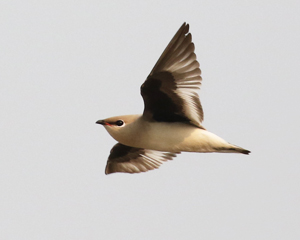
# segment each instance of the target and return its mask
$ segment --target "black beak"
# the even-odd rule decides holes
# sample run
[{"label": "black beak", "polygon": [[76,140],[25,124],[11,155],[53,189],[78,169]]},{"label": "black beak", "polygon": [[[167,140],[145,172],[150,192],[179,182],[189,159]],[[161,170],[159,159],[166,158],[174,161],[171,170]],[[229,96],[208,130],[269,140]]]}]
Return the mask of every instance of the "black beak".
[{"label": "black beak", "polygon": [[99,120],[95,123],[98,124],[105,125],[105,121],[103,120]]}]

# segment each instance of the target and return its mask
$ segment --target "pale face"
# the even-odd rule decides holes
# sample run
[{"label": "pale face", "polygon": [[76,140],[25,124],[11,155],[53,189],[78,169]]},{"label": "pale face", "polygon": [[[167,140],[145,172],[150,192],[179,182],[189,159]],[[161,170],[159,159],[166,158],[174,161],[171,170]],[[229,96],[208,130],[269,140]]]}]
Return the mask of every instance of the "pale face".
[{"label": "pale face", "polygon": [[128,139],[129,135],[132,135],[133,133],[132,129],[134,124],[133,124],[140,115],[126,115],[122,116],[118,116],[109,118],[102,120],[97,121],[96,123],[103,125],[110,135],[116,140],[124,144],[126,144],[123,139]]}]

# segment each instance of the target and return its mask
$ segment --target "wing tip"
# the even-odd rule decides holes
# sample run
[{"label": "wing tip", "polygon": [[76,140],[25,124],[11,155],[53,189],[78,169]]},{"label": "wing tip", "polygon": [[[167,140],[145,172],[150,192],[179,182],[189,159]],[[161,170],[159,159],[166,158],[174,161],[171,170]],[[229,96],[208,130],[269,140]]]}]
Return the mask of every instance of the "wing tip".
[{"label": "wing tip", "polygon": [[185,34],[189,32],[189,24],[185,22],[181,25],[180,29],[182,29]]}]

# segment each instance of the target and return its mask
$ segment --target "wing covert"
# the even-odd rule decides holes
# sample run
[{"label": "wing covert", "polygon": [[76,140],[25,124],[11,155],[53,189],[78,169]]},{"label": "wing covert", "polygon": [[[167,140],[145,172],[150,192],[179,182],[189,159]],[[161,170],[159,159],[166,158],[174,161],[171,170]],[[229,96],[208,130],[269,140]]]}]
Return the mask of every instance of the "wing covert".
[{"label": "wing covert", "polygon": [[157,169],[164,162],[168,160],[172,160],[173,157],[177,157],[175,153],[157,151],[153,150],[138,148],[131,147],[124,145],[118,142],[111,150],[107,163],[105,171],[105,174],[116,173],[114,172],[134,173],[145,172],[150,170]]},{"label": "wing covert", "polygon": [[201,72],[199,66],[200,66],[193,49],[195,49],[189,29],[189,25],[184,23],[172,39],[162,54],[144,83],[141,87],[141,94],[144,100],[144,117],[150,120],[158,121],[175,122],[179,121],[184,122],[188,122],[198,127],[202,128],[201,123],[203,120],[203,110],[197,92],[201,84]]}]

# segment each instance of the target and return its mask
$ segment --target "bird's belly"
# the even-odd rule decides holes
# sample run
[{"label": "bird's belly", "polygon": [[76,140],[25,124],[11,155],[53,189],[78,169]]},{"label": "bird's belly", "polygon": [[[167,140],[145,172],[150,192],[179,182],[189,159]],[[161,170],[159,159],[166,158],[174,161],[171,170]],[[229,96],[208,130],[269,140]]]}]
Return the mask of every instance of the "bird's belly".
[{"label": "bird's belly", "polygon": [[215,148],[229,144],[226,141],[219,137],[214,134],[202,129],[195,127],[191,125],[180,123],[152,123],[145,127],[145,131],[141,132],[139,138],[136,142],[136,147],[151,149],[160,151],[177,152],[185,151],[188,152],[213,152],[217,149]]}]

